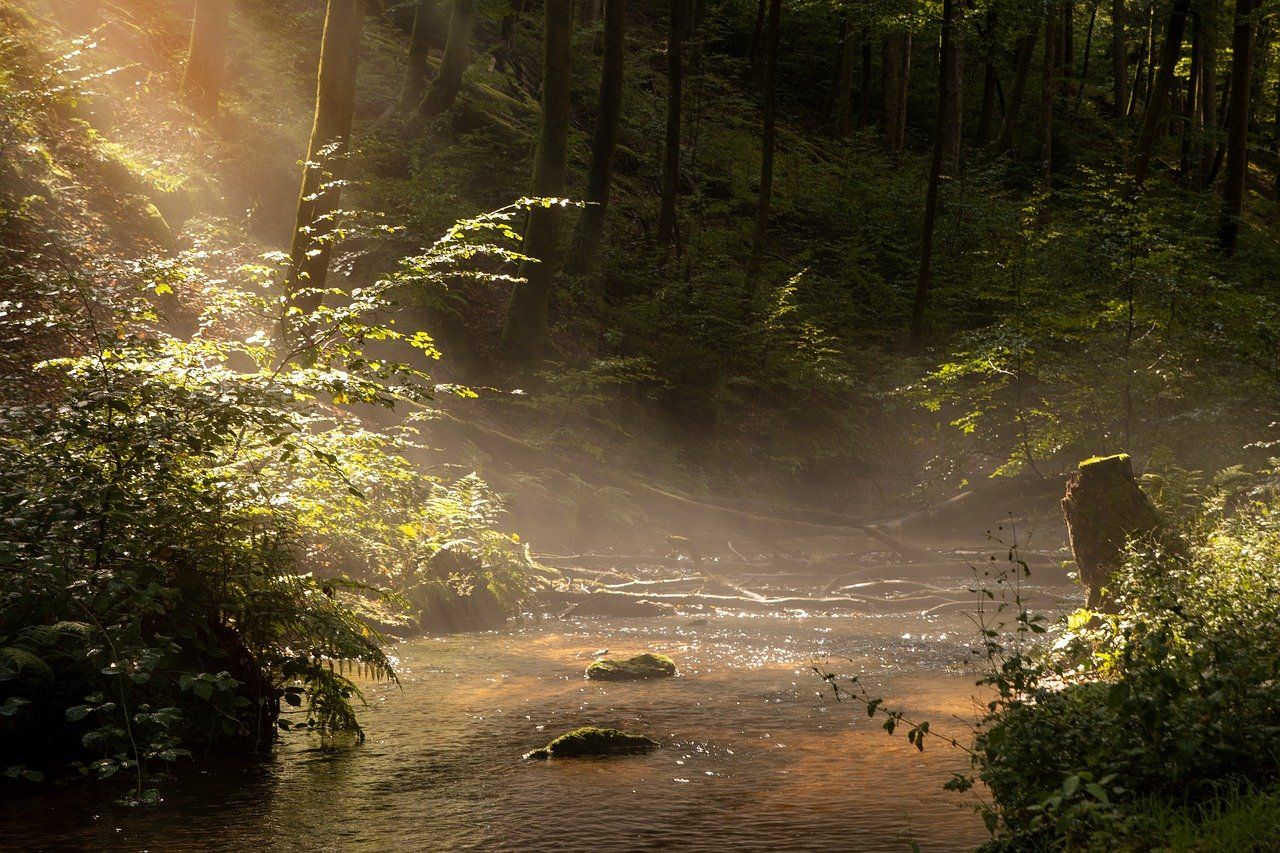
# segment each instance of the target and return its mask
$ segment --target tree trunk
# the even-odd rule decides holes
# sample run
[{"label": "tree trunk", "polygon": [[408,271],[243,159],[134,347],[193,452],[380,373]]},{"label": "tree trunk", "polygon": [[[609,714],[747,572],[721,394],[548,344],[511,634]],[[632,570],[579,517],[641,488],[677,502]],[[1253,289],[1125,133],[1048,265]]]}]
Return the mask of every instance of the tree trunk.
[{"label": "tree trunk", "polygon": [[865,129],[870,120],[872,79],[872,46],[869,35],[868,28],[864,26],[861,32],[861,46],[859,104],[856,129],[861,130]]},{"label": "tree trunk", "polygon": [[[555,198],[563,196],[570,121],[570,106],[573,0],[544,0],[544,37],[541,135],[534,168],[531,195],[536,198]],[[534,207],[529,215],[521,251],[534,260],[522,262],[519,273],[521,280],[513,288],[501,342],[503,352],[515,360],[530,363],[540,359],[545,349],[548,315],[556,264],[556,255],[563,207],[558,204]]]},{"label": "tree trunk", "polygon": [[1128,454],[1082,461],[1078,472],[1068,478],[1062,506],[1071,548],[1081,580],[1088,592],[1087,607],[1092,610],[1108,609],[1110,604],[1103,592],[1110,584],[1114,572],[1122,565],[1128,542],[1157,535],[1161,528],[1159,516],[1136,482]]},{"label": "tree trunk", "polygon": [[1192,12],[1192,21],[1191,64],[1189,70],[1188,87],[1183,107],[1180,156],[1178,170],[1178,178],[1185,181],[1190,173],[1194,141],[1199,132],[1200,108],[1199,87],[1202,77],[1200,65],[1203,55],[1201,44],[1203,29],[1198,12]]},{"label": "tree trunk", "polygon": [[[328,0],[317,78],[317,92],[313,126],[303,172],[286,286],[292,300],[307,314],[321,303],[330,257],[334,215],[340,202],[341,181],[346,171],[355,100],[359,49],[364,10],[364,0]],[[304,288],[310,292],[298,294]]]},{"label": "tree trunk", "polygon": [[1236,0],[1235,16],[1232,45],[1233,54],[1230,83],[1230,98],[1227,116],[1226,170],[1223,187],[1223,199],[1219,229],[1219,243],[1229,254],[1235,250],[1238,236],[1247,168],[1247,157],[1250,81],[1252,66],[1253,22],[1256,0]]},{"label": "tree trunk", "polygon": [[[1251,54],[1254,64],[1251,74],[1251,84],[1249,101],[1251,105],[1256,104],[1261,105],[1263,97],[1263,88],[1269,70],[1271,57],[1270,44],[1272,30],[1269,21],[1263,15],[1260,23],[1255,23],[1255,33],[1254,44]],[[1251,109],[1249,128],[1250,133],[1261,131],[1258,126],[1259,112]],[[1254,8],[1260,8],[1259,2]]]},{"label": "tree trunk", "polygon": [[945,89],[939,88],[939,96],[944,102],[945,121],[938,127],[944,147],[944,174],[953,174],[958,170],[960,162],[963,124],[964,102],[964,46],[962,35],[961,11],[953,8],[948,16],[944,9],[944,44],[939,59],[941,66],[939,77],[940,84],[945,77],[947,84]]},{"label": "tree trunk", "polygon": [[1043,69],[1041,115],[1042,122],[1041,133],[1041,179],[1044,190],[1051,189],[1052,173],[1052,147],[1054,93],[1056,81],[1055,73],[1057,66],[1056,48],[1057,42],[1056,28],[1058,11],[1052,3],[1045,18],[1044,56]]},{"label": "tree trunk", "polygon": [[897,102],[901,91],[900,78],[902,70],[902,35],[898,33],[891,33],[884,36],[882,44],[882,55],[881,72],[882,94],[881,132],[886,149],[894,150],[898,112]]},{"label": "tree trunk", "polygon": [[1073,75],[1075,65],[1074,36],[1074,22],[1075,14],[1074,3],[1069,1],[1062,4],[1063,22],[1063,28],[1061,41],[1062,45],[1062,53],[1060,57],[1060,73],[1064,79]]},{"label": "tree trunk", "polygon": [[1077,114],[1082,101],[1088,81],[1093,38],[1095,29],[1099,0],[1093,0],[1090,8],[1090,12],[1083,52],[1082,66],[1076,98],[1076,102],[1073,112],[1073,118]]},{"label": "tree trunk", "polygon": [[430,121],[451,108],[461,88],[464,73],[469,63],[470,45],[474,19],[474,11],[469,0],[454,0],[451,11],[447,39],[438,73],[419,106],[420,120]]},{"label": "tree trunk", "polygon": [[[1275,90],[1275,110],[1273,116],[1273,133],[1272,146],[1273,156],[1280,158],[1280,80],[1278,80]],[[1275,204],[1272,214],[1273,221],[1280,221],[1280,167],[1277,167],[1273,176],[1273,200]]]},{"label": "tree trunk", "polygon": [[681,30],[682,9],[684,0],[669,0],[669,18],[667,62],[668,76],[668,103],[658,231],[659,244],[665,247],[671,245],[675,238],[677,222],[677,207],[681,138],[682,61]]},{"label": "tree trunk", "polygon": [[516,28],[520,18],[524,12],[524,0],[509,0],[508,10],[501,19],[499,31],[500,46],[495,55],[495,63],[498,70],[503,71],[510,70],[517,80],[521,80],[521,69],[516,65],[515,56]]},{"label": "tree trunk", "polygon": [[1139,99],[1143,90],[1142,85],[1147,58],[1147,44],[1145,40],[1140,47],[1139,54],[1134,73],[1133,81],[1130,87],[1129,96],[1126,111],[1126,116],[1132,116],[1136,110]]},{"label": "tree trunk", "polygon": [[1209,188],[1215,155],[1215,140],[1218,129],[1217,88],[1217,62],[1218,22],[1217,10],[1210,5],[1201,11],[1201,23],[1200,44],[1202,54],[1200,64],[1201,81],[1199,88],[1201,134],[1195,185],[1202,192]]},{"label": "tree trunk", "polygon": [[621,110],[624,68],[625,0],[604,0],[604,45],[597,120],[593,138],[591,158],[585,197],[587,205],[580,215],[573,234],[568,262],[569,270],[576,274],[588,274],[593,271],[606,217]]},{"label": "tree trunk", "polygon": [[1002,154],[1011,151],[1013,146],[1013,136],[1016,129],[1030,71],[1038,32],[1034,30],[1018,40],[1016,67],[1013,86],[997,143],[997,152]]},{"label": "tree trunk", "polygon": [[597,11],[597,4],[598,0],[581,0],[578,11],[579,21],[578,25],[580,29],[585,29],[592,26],[595,22]]},{"label": "tree trunk", "polygon": [[207,117],[215,116],[224,79],[225,61],[228,40],[231,0],[196,0],[188,57],[180,91],[183,98],[197,114]]},{"label": "tree trunk", "polygon": [[1156,141],[1164,115],[1176,66],[1181,55],[1186,19],[1190,6],[1190,0],[1174,0],[1171,10],[1160,55],[1158,72],[1155,77],[1144,114],[1142,130],[1139,139],[1132,172],[1136,182],[1141,185],[1147,177]]},{"label": "tree trunk", "polygon": [[848,136],[852,132],[854,123],[852,105],[854,69],[858,51],[858,45],[854,35],[854,28],[852,20],[852,13],[847,13],[843,22],[836,98],[837,108],[836,124],[838,135],[843,138]]},{"label": "tree trunk", "polygon": [[759,275],[767,233],[771,199],[775,141],[775,126],[777,71],[779,43],[781,0],[770,0],[768,13],[762,130],[762,150],[760,183],[751,251],[747,271],[748,283],[753,286]]},{"label": "tree trunk", "polygon": [[758,57],[763,40],[767,6],[767,0],[757,0],[757,6],[750,50],[750,57],[753,69],[754,70],[757,57]]},{"label": "tree trunk", "polygon": [[1156,4],[1154,0],[1149,3],[1149,10],[1145,44],[1147,63],[1145,85],[1143,92],[1144,104],[1149,97],[1156,68]]},{"label": "tree trunk", "polygon": [[908,114],[908,100],[912,62],[912,33],[908,32],[903,35],[903,45],[901,71],[898,79],[899,91],[896,99],[897,111],[894,145],[893,149],[896,157],[902,150],[905,143],[905,137]]},{"label": "tree trunk", "polygon": [[938,204],[940,183],[949,154],[949,142],[943,128],[952,118],[952,88],[955,84],[953,52],[956,48],[956,16],[954,0],[943,0],[941,46],[939,69],[937,127],[926,198],[922,236],[922,249],[912,315],[909,341],[912,351],[918,351],[923,344],[925,316],[931,280],[932,247]]},{"label": "tree trunk", "polygon": [[434,35],[435,11],[434,0],[420,0],[416,6],[410,36],[406,69],[399,94],[390,112],[414,110],[421,102],[427,85],[429,48]]},{"label": "tree trunk", "polygon": [[999,84],[996,57],[995,35],[998,22],[997,10],[994,6],[988,11],[985,22],[984,42],[985,40],[984,76],[978,127],[976,135],[976,143],[980,148],[986,146],[990,141],[996,113],[996,92]]},{"label": "tree trunk", "polygon": [[1112,0],[1111,12],[1112,22],[1112,34],[1111,49],[1114,107],[1115,116],[1118,120],[1127,115],[1128,99],[1128,88],[1127,49],[1125,36],[1126,18],[1126,0]]}]

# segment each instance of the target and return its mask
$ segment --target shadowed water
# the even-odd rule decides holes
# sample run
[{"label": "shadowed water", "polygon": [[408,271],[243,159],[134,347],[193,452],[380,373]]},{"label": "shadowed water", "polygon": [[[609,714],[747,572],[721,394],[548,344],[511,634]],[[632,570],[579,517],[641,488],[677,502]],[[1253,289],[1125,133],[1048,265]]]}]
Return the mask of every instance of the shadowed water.
[{"label": "shadowed water", "polygon": [[[332,751],[295,735],[268,761],[207,764],[164,783],[165,804],[152,809],[120,806],[100,790],[73,791],[0,803],[0,846],[7,849],[542,850],[908,850],[913,840],[924,850],[970,850],[986,836],[969,795],[945,795],[940,785],[968,764],[964,754],[932,742],[922,755],[900,734],[891,738],[854,702],[836,702],[809,665],[826,660],[843,672],[859,672],[896,707],[966,741],[964,723],[975,716],[973,673],[964,665],[975,633],[958,607],[936,612],[787,617],[715,615],[698,627],[687,618],[534,622],[505,631],[409,641],[396,646],[401,686],[371,685],[363,723],[370,737],[363,747]],[[648,735],[663,745],[651,755],[600,760],[521,761],[521,754],[584,723],[606,725]],[[649,683],[601,683],[584,680],[583,669],[602,647],[617,655],[656,650],[673,656],[681,667],[678,678]]]}]

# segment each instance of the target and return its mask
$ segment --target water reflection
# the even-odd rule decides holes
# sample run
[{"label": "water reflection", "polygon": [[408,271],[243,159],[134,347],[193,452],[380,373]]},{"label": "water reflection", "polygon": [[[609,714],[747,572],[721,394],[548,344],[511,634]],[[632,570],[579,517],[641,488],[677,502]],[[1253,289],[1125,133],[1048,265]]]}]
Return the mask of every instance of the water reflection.
[{"label": "water reflection", "polygon": [[[713,615],[705,626],[690,627],[687,619],[545,622],[505,631],[408,642],[398,646],[403,686],[373,685],[363,719],[370,738],[362,748],[328,752],[299,737],[268,761],[207,764],[166,785],[166,803],[155,810],[116,806],[99,791],[80,790],[0,804],[0,845],[7,849],[300,850],[780,850],[906,850],[912,838],[925,850],[968,850],[985,838],[980,822],[960,798],[944,796],[940,784],[965,765],[964,756],[938,747],[920,754],[902,738],[889,738],[854,705],[836,702],[808,667],[814,660],[839,659],[912,716],[964,733],[953,718],[972,719],[974,687],[964,665],[973,632],[955,608],[925,616],[914,613],[794,617]],[[616,726],[653,737],[664,745],[651,755],[599,761],[522,762],[519,756],[568,728],[590,723]],[[680,665],[680,678],[647,684],[587,682],[581,670],[604,647],[614,656],[650,650],[672,655]]]}]

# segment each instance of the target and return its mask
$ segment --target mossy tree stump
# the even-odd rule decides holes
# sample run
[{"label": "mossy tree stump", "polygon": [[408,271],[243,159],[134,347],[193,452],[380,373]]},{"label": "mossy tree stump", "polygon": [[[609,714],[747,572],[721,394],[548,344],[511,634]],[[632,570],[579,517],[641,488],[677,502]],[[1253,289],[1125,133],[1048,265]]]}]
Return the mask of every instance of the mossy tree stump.
[{"label": "mossy tree stump", "polygon": [[1106,604],[1102,591],[1110,582],[1113,573],[1123,562],[1125,548],[1129,541],[1156,533],[1161,527],[1160,518],[1135,479],[1129,454],[1093,458],[1080,463],[1078,472],[1068,478],[1062,505],[1072,552],[1088,594],[1087,606],[1091,609],[1105,608]]}]

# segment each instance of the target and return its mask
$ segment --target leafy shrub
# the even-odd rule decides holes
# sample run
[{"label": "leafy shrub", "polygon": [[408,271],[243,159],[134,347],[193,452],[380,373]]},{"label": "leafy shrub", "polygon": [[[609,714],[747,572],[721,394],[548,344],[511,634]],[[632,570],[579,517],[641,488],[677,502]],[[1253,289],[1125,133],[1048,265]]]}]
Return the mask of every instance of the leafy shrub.
[{"label": "leafy shrub", "polygon": [[[882,715],[890,735],[901,726],[920,750],[931,735],[969,753],[973,773],[955,777],[946,787],[963,791],[982,781],[992,798],[979,808],[993,836],[989,849],[1149,849],[1169,837],[1229,831],[1239,820],[1257,826],[1276,817],[1263,800],[1280,779],[1280,549],[1280,501],[1272,491],[1254,489],[1254,500],[1241,501],[1239,486],[1247,480],[1234,468],[1213,487],[1202,487],[1203,510],[1181,527],[1181,542],[1132,550],[1109,590],[1118,606],[1113,614],[1078,611],[1053,624],[1027,607],[1020,586],[1028,565],[1010,548],[1007,568],[993,562],[978,571],[982,600],[995,603],[977,614],[986,666],[979,683],[993,691],[969,746],[883,705],[857,679],[821,673],[841,697],[860,699],[871,716]],[[1186,490],[1178,487],[1173,495],[1180,506]],[[1260,793],[1241,799],[1241,787]]]},{"label": "leafy shrub", "polygon": [[[514,607],[527,558],[513,538],[495,532],[497,501],[476,476],[451,484],[429,476],[411,457],[420,448],[413,422],[377,434],[343,406],[357,403],[422,410],[438,389],[418,366],[368,349],[399,347],[420,359],[438,356],[429,335],[402,335],[390,325],[391,295],[406,284],[438,282],[457,261],[504,251],[473,239],[476,232],[504,232],[501,214],[465,222],[389,278],[363,289],[281,296],[271,263],[233,270],[230,284],[183,260],[137,263],[131,269],[157,297],[182,289],[208,296],[197,333],[188,340],[165,333],[149,300],[137,298],[106,320],[89,287],[58,284],[84,300],[71,321],[82,323],[87,353],[41,363],[45,395],[0,410],[0,688],[0,752],[9,776],[35,780],[64,761],[93,776],[133,775],[136,797],[156,796],[146,785],[147,766],[202,750],[268,748],[277,728],[362,734],[352,704],[362,699],[354,674],[395,678],[373,626],[402,600],[387,587],[483,585]],[[440,576],[427,570],[432,554],[463,551],[477,555],[477,571]],[[329,303],[302,313],[296,304],[310,295]],[[0,320],[20,326],[30,320],[5,311]]]},{"label": "leafy shrub", "polygon": [[1118,604],[1116,614],[1074,613],[1051,649],[1020,664],[1031,688],[1021,696],[1005,693],[979,728],[975,765],[995,800],[1000,838],[1015,849],[1030,842],[1096,844],[1108,838],[1130,838],[1137,829],[1131,813],[1142,801],[1209,802],[1238,784],[1272,785],[1280,776],[1280,641],[1274,628],[1280,623],[1280,506],[1274,498],[1225,511],[1229,500],[1211,498],[1204,513],[1184,529],[1185,546],[1134,550],[1111,586]]}]

